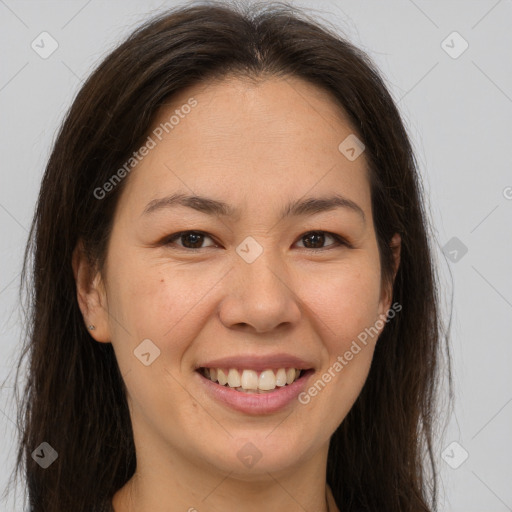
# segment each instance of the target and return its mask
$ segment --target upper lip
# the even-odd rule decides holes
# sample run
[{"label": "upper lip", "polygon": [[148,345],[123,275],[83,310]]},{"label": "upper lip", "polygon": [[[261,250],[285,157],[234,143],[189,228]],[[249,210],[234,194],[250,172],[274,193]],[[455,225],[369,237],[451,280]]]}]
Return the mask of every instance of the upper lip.
[{"label": "upper lip", "polygon": [[313,364],[301,358],[285,353],[279,353],[270,355],[244,355],[224,357],[209,361],[202,362],[196,366],[196,370],[200,368],[222,368],[251,369],[257,371],[263,371],[267,369],[292,368],[305,370],[313,368]]}]

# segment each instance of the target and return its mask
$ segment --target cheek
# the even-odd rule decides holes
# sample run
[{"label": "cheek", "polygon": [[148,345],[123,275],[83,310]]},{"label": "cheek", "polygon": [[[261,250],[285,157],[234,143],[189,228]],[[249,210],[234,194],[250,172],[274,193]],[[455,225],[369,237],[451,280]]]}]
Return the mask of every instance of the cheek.
[{"label": "cheek", "polygon": [[[204,296],[207,290],[213,287],[218,280],[211,277],[197,278],[197,272],[161,265],[155,265],[134,257],[120,260],[111,276],[110,324],[113,331],[113,342],[119,366],[125,379],[131,407],[136,416],[144,416],[149,423],[157,419],[154,429],[166,424],[170,430],[177,424],[185,424],[189,415],[194,413],[197,406],[187,393],[182,393],[187,381],[182,378],[180,364],[187,349],[200,331],[205,317],[209,314]],[[153,345],[146,343],[144,352],[149,352],[151,363],[146,366],[134,354],[143,341],[148,339],[161,351],[155,358]]]},{"label": "cheek", "polygon": [[[144,339],[149,338],[174,361],[180,361],[179,357],[173,357],[185,351],[187,344],[196,337],[209,313],[208,293],[214,290],[219,284],[219,272],[199,272],[192,267],[151,262],[146,261],[142,258],[132,257],[125,262],[120,261],[111,280],[113,300],[109,303],[117,321],[111,323],[119,339],[126,339],[129,332],[131,350]],[[120,323],[127,329],[120,329]]]},{"label": "cheek", "polygon": [[337,266],[328,272],[319,270],[317,274],[310,273],[304,283],[301,293],[301,297],[307,297],[307,303],[318,319],[323,332],[325,341],[329,340],[330,351],[341,350],[362,332],[366,328],[374,324],[378,317],[379,310],[380,282],[379,268],[372,264],[369,258],[355,259],[351,262]]},{"label": "cheek", "polygon": [[321,336],[326,355],[324,366],[320,370],[317,377],[299,398],[309,412],[309,418],[318,417],[319,427],[329,435],[336,429],[349,412],[360,393],[367,378],[373,356],[376,337],[369,337],[368,330],[378,320],[380,283],[379,268],[375,268],[374,259],[361,257],[337,266],[332,271],[309,275],[301,292],[301,297],[307,297],[311,320],[315,323],[314,328]]}]

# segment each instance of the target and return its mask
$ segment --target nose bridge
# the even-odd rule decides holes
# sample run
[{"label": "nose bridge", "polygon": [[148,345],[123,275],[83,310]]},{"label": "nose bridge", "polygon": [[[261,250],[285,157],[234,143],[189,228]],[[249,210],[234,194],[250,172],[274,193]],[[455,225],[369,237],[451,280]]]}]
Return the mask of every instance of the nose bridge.
[{"label": "nose bridge", "polygon": [[249,237],[236,248],[237,255],[231,275],[232,282],[228,294],[229,298],[225,303],[222,313],[223,321],[228,324],[248,324],[259,331],[268,330],[282,323],[296,322],[300,312],[292,285],[287,277],[288,273],[283,262],[279,260],[278,251],[269,247],[265,247],[254,239]]},{"label": "nose bridge", "polygon": [[270,241],[264,246],[252,237],[248,237],[237,247],[236,251],[239,257],[235,265],[235,271],[240,277],[244,294],[258,294],[262,292],[267,295],[269,300],[275,300],[274,295],[281,295],[284,291],[282,288],[284,285],[278,275],[284,272],[283,266],[271,245]]}]

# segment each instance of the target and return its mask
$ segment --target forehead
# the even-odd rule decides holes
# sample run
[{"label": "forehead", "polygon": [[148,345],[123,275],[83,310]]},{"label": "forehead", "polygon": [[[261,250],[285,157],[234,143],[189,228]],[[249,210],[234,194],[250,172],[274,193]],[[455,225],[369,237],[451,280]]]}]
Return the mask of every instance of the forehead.
[{"label": "forehead", "polygon": [[284,199],[338,192],[360,203],[363,210],[369,207],[369,187],[364,153],[352,162],[338,149],[343,140],[356,134],[343,111],[328,92],[295,77],[270,78],[256,82],[234,78],[198,84],[180,92],[158,111],[148,136],[153,140],[154,146],[135,167],[129,177],[122,199],[136,205],[141,212],[149,201],[176,192],[192,193],[214,197],[225,201],[231,198],[247,204],[251,202],[282,205]]}]

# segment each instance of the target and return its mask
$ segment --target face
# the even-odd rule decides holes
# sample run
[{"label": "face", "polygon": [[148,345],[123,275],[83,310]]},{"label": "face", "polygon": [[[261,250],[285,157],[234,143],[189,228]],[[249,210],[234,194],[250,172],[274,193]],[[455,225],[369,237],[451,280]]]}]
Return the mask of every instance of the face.
[{"label": "face", "polygon": [[[329,439],[353,405],[367,377],[378,334],[361,341],[371,326],[380,333],[391,300],[388,287],[382,287],[378,248],[372,218],[370,188],[364,151],[356,160],[346,158],[337,147],[354,131],[327,93],[297,78],[263,80],[257,85],[236,79],[196,86],[181,93],[160,112],[150,135],[155,143],[128,176],[115,215],[104,271],[93,280],[93,287],[79,295],[83,313],[97,328],[90,333],[99,342],[112,342],[126,386],[139,463],[179,457],[199,467],[216,468],[242,478],[296,467],[320,454],[325,457]],[[243,393],[209,380],[197,368],[223,368],[234,386],[267,385],[276,389],[265,393]],[[167,199],[177,194],[201,196],[211,202],[191,201],[187,204]],[[283,386],[281,367],[292,378],[300,375],[289,368],[302,369],[299,380]],[[338,196],[338,204],[311,201],[301,208],[286,207],[309,200],[331,199]],[[159,125],[168,121],[178,111],[166,133]],[[246,461],[251,454],[260,459],[251,467]],[[225,203],[224,210],[217,209],[212,201]],[[277,387],[267,370],[279,378]]]}]

